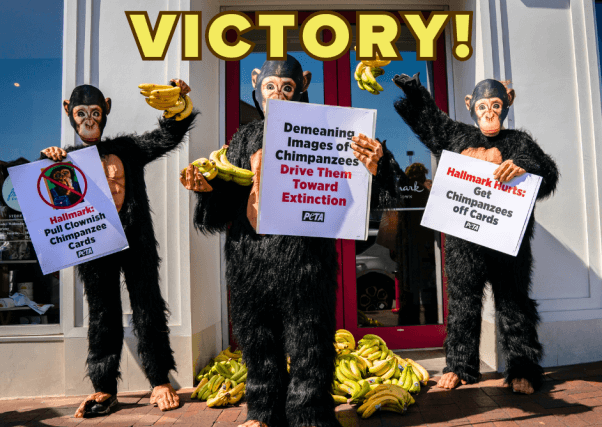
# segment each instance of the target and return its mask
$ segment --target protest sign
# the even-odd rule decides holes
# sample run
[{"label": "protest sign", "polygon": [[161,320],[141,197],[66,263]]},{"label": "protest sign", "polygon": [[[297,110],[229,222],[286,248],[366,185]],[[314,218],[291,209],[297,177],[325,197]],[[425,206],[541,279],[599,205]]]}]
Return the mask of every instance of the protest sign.
[{"label": "protest sign", "polygon": [[371,174],[353,154],[353,150],[350,146],[352,137],[361,133],[374,139],[376,119],[376,110],[327,106],[289,101],[269,100],[267,104],[263,146],[263,155],[260,185],[257,232],[261,234],[276,234],[365,240],[367,235],[371,180]]},{"label": "protest sign", "polygon": [[430,196],[423,216],[422,225],[507,254],[516,256],[520,247],[528,221],[534,206],[542,177],[527,173],[503,184],[493,179],[493,172],[498,168],[497,164],[492,163],[448,151],[443,151],[434,180]]},{"label": "protest sign", "polygon": [[13,167],[8,169],[27,227],[43,273],[47,274],[68,267],[102,257],[127,248],[128,244],[116,210],[96,146],[72,152],[61,162],[55,163],[48,159]]}]

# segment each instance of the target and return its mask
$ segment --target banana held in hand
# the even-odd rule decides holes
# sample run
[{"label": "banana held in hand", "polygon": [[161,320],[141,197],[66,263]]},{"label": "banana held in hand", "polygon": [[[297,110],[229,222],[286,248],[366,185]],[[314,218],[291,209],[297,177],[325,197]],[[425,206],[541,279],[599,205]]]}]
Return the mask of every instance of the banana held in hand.
[{"label": "banana held in hand", "polygon": [[210,156],[210,160],[214,161],[217,167],[218,172],[217,177],[226,181],[231,180],[239,185],[248,186],[252,184],[252,178],[255,174],[253,172],[233,165],[229,162],[226,155],[229,146],[225,145],[219,150],[212,152]]},{"label": "banana held in hand", "polygon": [[191,114],[193,108],[193,104],[189,96],[188,95],[184,95],[185,104],[185,108],[176,117],[176,121],[178,121],[182,120],[187,117]]}]

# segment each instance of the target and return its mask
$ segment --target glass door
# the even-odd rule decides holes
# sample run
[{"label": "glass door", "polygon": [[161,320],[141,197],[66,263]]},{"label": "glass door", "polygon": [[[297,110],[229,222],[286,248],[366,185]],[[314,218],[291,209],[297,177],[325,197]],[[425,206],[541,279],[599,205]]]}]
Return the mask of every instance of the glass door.
[{"label": "glass door", "polygon": [[[440,108],[447,110],[447,94],[444,37],[439,40],[437,62],[416,61],[415,40],[407,28],[403,26],[397,45],[403,60],[395,61],[384,67],[385,74],[377,79],[385,90],[377,96],[359,88],[353,76],[357,62],[354,49],[337,61],[338,73],[338,104],[344,106],[377,109],[376,137],[387,144],[404,174],[398,177],[403,196],[393,209],[375,209],[370,212],[369,235],[367,241],[342,241],[343,303],[344,320],[341,324],[358,338],[368,333],[380,335],[392,349],[442,347],[444,339],[447,301],[442,271],[441,234],[420,225],[436,166],[434,158],[394,110],[394,102],[403,94],[391,80],[394,75],[403,73],[412,76],[419,71],[422,84],[433,93]],[[354,36],[352,46],[355,46],[355,13],[344,14],[352,26]]]}]

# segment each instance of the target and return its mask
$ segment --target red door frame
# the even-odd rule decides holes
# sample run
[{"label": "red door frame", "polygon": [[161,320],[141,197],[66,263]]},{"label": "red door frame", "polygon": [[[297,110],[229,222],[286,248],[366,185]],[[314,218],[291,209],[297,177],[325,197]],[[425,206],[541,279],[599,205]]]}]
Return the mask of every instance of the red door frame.
[{"label": "red door frame", "polygon": [[[336,327],[348,329],[357,339],[367,333],[376,333],[396,349],[441,347],[446,334],[447,316],[447,279],[442,271],[442,285],[444,320],[444,325],[362,328],[357,327],[357,308],[355,240],[337,240],[336,245],[340,261],[339,265],[336,313]],[[346,54],[337,60],[323,62],[324,80],[324,105],[351,106],[351,72],[350,55]],[[240,88],[240,61],[235,61],[226,61],[225,80],[226,89],[225,100],[225,118],[226,138],[227,144],[239,128],[240,112],[239,108]],[[439,37],[437,45],[437,60],[433,62],[434,99],[437,105],[443,112],[448,113],[447,80],[445,45],[445,37]],[[356,21],[356,13],[349,11],[337,11],[353,25]],[[299,25],[314,12],[305,11],[297,13]],[[444,242],[446,237],[442,234],[441,242],[442,248],[442,268],[445,264]],[[247,12],[248,16],[254,21],[254,12]],[[230,328],[230,341],[233,342],[231,327]],[[330,37],[325,31],[325,42]],[[400,341],[399,332],[404,333]],[[345,313],[345,307],[350,308]],[[429,12],[423,12],[424,16]]]}]

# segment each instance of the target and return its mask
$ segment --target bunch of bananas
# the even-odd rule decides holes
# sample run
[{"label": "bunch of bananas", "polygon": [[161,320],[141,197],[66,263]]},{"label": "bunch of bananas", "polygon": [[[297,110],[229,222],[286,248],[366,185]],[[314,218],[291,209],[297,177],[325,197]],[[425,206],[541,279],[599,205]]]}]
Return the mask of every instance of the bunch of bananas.
[{"label": "bunch of bananas", "polygon": [[362,326],[382,326],[384,325],[380,322],[374,319],[367,317],[365,313],[363,312],[364,311],[358,310],[358,323]]},{"label": "bunch of bananas", "polygon": [[404,413],[411,404],[415,403],[414,398],[404,389],[396,385],[385,385],[383,384],[378,386],[366,394],[364,403],[357,409],[358,414],[363,418],[368,418],[378,409],[383,410]]},{"label": "bunch of bananas", "polygon": [[245,390],[245,384],[247,376],[247,369],[245,364],[241,362],[242,354],[240,351],[231,352],[229,348],[224,350],[207,365],[201,370],[197,377],[199,383],[190,398],[197,398],[208,402],[208,406],[221,406],[238,402],[243,397]]},{"label": "bunch of bananas", "polygon": [[348,331],[344,329],[340,329],[336,331],[335,338],[335,348],[338,354],[350,354],[355,348],[355,340],[352,334]]},{"label": "bunch of bananas", "polygon": [[[200,171],[208,182],[216,177],[225,181],[232,181],[242,186],[252,186],[254,173],[248,170],[234,166],[227,160],[226,153],[229,146],[225,145],[222,148],[211,153],[210,159],[204,158],[200,158],[191,163]],[[186,168],[181,170],[181,175],[184,176],[186,172]]]},{"label": "bunch of bananas", "polygon": [[148,84],[139,84],[140,93],[148,98],[145,99],[150,106],[159,110],[164,110],[163,118],[168,118],[175,117],[176,120],[179,121],[189,116],[193,108],[192,102],[188,95],[181,96],[181,91],[180,87],[175,87],[168,85]]},{"label": "bunch of bananas", "polygon": [[210,154],[210,160],[214,162],[217,168],[217,177],[225,181],[232,181],[243,186],[248,186],[253,183],[252,179],[254,175],[252,171],[237,167],[231,164],[226,157],[228,146],[224,145],[221,149],[214,151]]},{"label": "bunch of bananas", "polygon": [[376,77],[383,75],[384,71],[381,67],[388,65],[392,61],[388,60],[381,60],[376,52],[376,60],[363,60],[358,63],[354,75],[358,85],[361,90],[366,90],[372,94],[377,95],[385,89],[376,81]]},{"label": "bunch of bananas", "polygon": [[[331,393],[336,403],[360,403],[372,395],[371,392],[382,386],[394,391],[405,399],[400,406],[395,406],[393,401],[390,405],[391,409],[395,408],[401,413],[404,409],[400,410],[415,401],[406,397],[407,393],[419,393],[421,381],[425,386],[429,378],[429,374],[421,365],[410,359],[404,359],[389,350],[384,340],[376,335],[368,334],[358,341],[356,350],[353,337],[349,331],[342,329],[336,332],[334,345],[337,350],[337,357],[335,363],[335,371]],[[372,408],[365,417],[370,416],[376,409]]]}]

